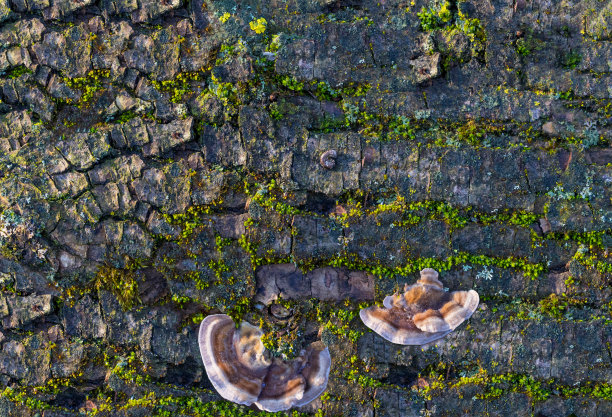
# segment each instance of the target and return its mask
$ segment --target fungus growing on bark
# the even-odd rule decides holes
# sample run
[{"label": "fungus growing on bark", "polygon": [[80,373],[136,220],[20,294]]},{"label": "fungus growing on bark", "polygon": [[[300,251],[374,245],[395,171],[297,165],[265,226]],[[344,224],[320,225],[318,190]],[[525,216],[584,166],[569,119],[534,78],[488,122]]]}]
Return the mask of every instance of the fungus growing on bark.
[{"label": "fungus growing on bark", "polygon": [[296,401],[295,406],[304,406],[320,396],[326,388],[331,366],[331,359],[328,348],[321,342],[315,342],[309,346],[304,355],[304,365],[301,371],[306,383],[304,393],[301,400]]},{"label": "fungus growing on bark", "polygon": [[331,149],[323,153],[320,158],[320,163],[322,167],[329,170],[333,169],[336,163],[337,154],[336,150]]},{"label": "fungus growing on bark", "polygon": [[222,397],[230,401],[240,404],[249,405],[255,402],[261,393],[262,384],[271,363],[265,354],[265,349],[261,340],[263,332],[259,329],[247,323],[243,322],[238,330],[233,321],[228,315],[218,314],[206,317],[201,323],[199,333],[199,345],[201,354],[207,374],[213,386]]},{"label": "fungus growing on bark", "polygon": [[291,361],[285,361],[275,358],[268,369],[260,395],[258,399],[255,403],[260,409],[271,412],[275,412],[289,409],[299,400],[303,397],[305,385],[305,379],[300,373],[301,364],[299,360]]},{"label": "fungus growing on bark", "polygon": [[444,291],[442,283],[438,279],[438,273],[429,267],[421,271],[421,278],[414,284],[410,286],[406,285],[402,294],[396,294],[386,297],[383,302],[384,308],[374,306],[360,310],[360,316],[364,324],[387,340],[397,344],[408,345],[422,345],[433,341],[445,336],[470,317],[476,309],[479,303],[479,295],[475,290],[450,292]]},{"label": "fungus growing on bark", "polygon": [[305,405],[319,396],[326,389],[331,362],[328,349],[320,343],[313,343],[294,360],[286,361],[277,358],[270,360],[261,340],[263,333],[260,329],[243,321],[237,330],[230,316],[222,314],[207,316],[201,323],[199,333],[199,347],[208,377],[217,391],[223,398],[236,403],[246,405],[254,404],[261,409],[272,412],[287,410],[292,407]]}]

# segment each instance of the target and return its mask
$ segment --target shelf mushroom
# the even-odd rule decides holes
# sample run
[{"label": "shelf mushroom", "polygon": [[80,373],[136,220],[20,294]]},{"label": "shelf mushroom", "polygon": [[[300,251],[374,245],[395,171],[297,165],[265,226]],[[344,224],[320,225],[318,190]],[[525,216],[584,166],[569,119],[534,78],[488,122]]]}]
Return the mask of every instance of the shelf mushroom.
[{"label": "shelf mushroom", "polygon": [[243,322],[237,331],[233,321],[228,315],[218,314],[206,317],[201,323],[199,333],[199,343],[200,351],[208,377],[216,390],[225,399],[240,404],[249,405],[256,402],[261,392],[263,382],[270,364],[269,359],[264,355],[265,349],[260,338],[262,334],[261,330],[247,323]]},{"label": "shelf mushroom", "polygon": [[207,374],[214,387],[223,398],[236,403],[246,405],[254,404],[262,410],[273,412],[288,410],[292,407],[305,405],[319,396],[326,388],[331,364],[331,360],[328,349],[320,343],[313,343],[294,360],[286,361],[276,358],[270,359],[261,339],[263,332],[257,327],[243,321],[237,330],[231,317],[223,314],[209,315],[202,321],[199,331],[199,343],[200,351]]},{"label": "shelf mushroom", "polygon": [[289,362],[275,359],[269,368],[259,397],[255,403],[259,409],[273,412],[286,410],[292,407],[295,401],[299,400],[303,397],[305,385],[305,379],[300,373],[301,364],[298,360]]},{"label": "shelf mushroom", "polygon": [[304,358],[305,362],[301,372],[305,379],[306,385],[302,399],[296,401],[295,406],[298,407],[305,405],[317,398],[325,391],[331,366],[331,359],[328,348],[321,342],[315,342],[309,346],[305,353]]},{"label": "shelf mushroom", "polygon": [[414,284],[410,286],[406,285],[403,294],[396,294],[386,297],[383,302],[384,308],[374,306],[362,309],[360,313],[360,317],[364,324],[385,339],[397,344],[408,345],[422,345],[440,339],[452,331],[471,316],[479,304],[479,295],[475,290],[448,292],[444,291],[442,283],[438,279],[438,272],[430,268],[422,269],[420,279]]}]

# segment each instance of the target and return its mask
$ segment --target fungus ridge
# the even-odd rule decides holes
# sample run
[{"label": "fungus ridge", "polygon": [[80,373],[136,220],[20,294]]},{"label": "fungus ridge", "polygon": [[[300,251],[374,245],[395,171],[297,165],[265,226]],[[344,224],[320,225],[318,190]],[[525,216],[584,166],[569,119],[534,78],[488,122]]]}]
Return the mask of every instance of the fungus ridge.
[{"label": "fungus ridge", "polygon": [[328,349],[320,342],[313,343],[294,360],[286,361],[275,358],[270,360],[261,340],[263,333],[259,328],[243,321],[237,330],[233,321],[229,316],[222,314],[207,316],[201,323],[199,333],[199,343],[200,351],[207,374],[218,393],[225,399],[243,405],[255,404],[260,409],[271,412],[283,411],[295,406],[305,405],[319,396],[326,388],[331,364],[331,360]]},{"label": "fungus ridge", "polygon": [[384,308],[374,306],[360,310],[360,317],[365,325],[384,338],[394,343],[406,345],[422,345],[436,340],[448,334],[471,316],[479,304],[479,296],[475,290],[450,292],[444,291],[443,284],[439,281],[437,271],[430,268],[422,269],[420,279],[413,285],[406,285],[402,294],[395,294],[385,297],[383,304]]}]

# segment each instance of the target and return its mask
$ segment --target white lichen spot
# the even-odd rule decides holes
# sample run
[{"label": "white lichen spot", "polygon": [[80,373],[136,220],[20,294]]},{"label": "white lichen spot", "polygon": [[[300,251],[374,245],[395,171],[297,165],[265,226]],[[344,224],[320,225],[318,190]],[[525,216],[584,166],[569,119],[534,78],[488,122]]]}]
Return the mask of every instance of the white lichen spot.
[{"label": "white lichen spot", "polygon": [[493,270],[488,268],[487,266],[484,266],[483,270],[479,272],[476,276],[477,279],[492,280],[493,276]]}]

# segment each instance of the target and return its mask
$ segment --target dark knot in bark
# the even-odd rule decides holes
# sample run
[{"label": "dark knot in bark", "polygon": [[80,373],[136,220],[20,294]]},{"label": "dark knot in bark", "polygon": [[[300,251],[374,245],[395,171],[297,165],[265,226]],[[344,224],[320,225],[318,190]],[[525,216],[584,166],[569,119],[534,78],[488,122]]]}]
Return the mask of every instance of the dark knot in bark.
[{"label": "dark knot in bark", "polygon": [[320,158],[320,162],[321,166],[325,168],[330,170],[333,169],[336,163],[337,151],[332,149],[327,151],[322,154]]}]

